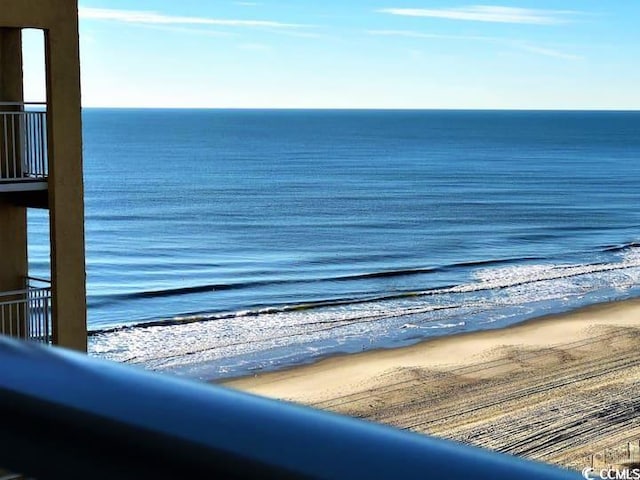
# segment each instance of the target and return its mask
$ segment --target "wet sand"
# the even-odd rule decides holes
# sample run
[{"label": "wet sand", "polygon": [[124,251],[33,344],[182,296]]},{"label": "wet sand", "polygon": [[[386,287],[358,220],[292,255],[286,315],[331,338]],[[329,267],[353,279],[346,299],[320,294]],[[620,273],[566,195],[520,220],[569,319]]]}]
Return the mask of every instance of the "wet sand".
[{"label": "wet sand", "polygon": [[591,455],[640,438],[640,299],[592,306],[569,313],[535,319],[509,328],[450,336],[426,341],[409,347],[333,357],[311,365],[227,381],[228,386],[262,395],[300,403],[484,447],[579,469],[591,465]]}]

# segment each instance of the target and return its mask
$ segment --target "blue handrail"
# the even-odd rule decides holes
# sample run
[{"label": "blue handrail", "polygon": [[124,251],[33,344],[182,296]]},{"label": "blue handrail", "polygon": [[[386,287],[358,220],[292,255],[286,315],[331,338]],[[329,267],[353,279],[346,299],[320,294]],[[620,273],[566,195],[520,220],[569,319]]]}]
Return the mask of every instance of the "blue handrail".
[{"label": "blue handrail", "polygon": [[545,479],[554,480],[582,478],[579,473],[455,443],[226,389],[156,374],[58,349],[0,337],[0,467],[42,479],[180,479],[255,478],[390,479]]}]

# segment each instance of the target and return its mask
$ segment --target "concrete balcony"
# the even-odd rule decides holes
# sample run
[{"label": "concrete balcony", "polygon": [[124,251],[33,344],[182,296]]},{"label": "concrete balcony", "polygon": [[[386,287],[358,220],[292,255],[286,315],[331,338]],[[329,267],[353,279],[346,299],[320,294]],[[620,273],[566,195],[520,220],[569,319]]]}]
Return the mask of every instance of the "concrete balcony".
[{"label": "concrete balcony", "polygon": [[[48,166],[46,105],[42,103],[28,103],[0,102],[0,196],[19,199],[15,203],[35,203],[43,203],[48,185]],[[29,194],[25,192],[41,192]]]},{"label": "concrete balcony", "polygon": [[52,330],[51,319],[51,285],[49,281],[30,277],[26,281],[23,289],[5,292],[0,292],[0,335],[6,335],[43,343],[50,343]]}]

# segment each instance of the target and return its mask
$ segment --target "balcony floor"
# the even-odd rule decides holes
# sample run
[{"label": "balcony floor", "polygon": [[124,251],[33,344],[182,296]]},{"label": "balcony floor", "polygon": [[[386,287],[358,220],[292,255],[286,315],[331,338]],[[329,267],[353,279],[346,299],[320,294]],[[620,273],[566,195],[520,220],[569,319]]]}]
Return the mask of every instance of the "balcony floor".
[{"label": "balcony floor", "polygon": [[25,192],[47,190],[48,186],[47,179],[38,178],[28,179],[0,179],[0,193]]}]

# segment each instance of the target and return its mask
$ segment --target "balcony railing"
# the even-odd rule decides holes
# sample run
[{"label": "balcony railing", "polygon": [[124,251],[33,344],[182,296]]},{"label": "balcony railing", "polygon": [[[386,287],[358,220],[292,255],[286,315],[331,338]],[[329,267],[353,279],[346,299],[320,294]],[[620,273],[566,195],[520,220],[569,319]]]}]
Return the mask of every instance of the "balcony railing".
[{"label": "balcony railing", "polygon": [[0,338],[0,413],[0,467],[42,480],[53,479],[129,480],[148,479],[281,479],[372,480],[395,479],[409,480],[442,479],[511,480],[515,479],[576,480],[583,478],[580,473],[442,440],[216,387],[185,381],[95,359],[68,351]]},{"label": "balcony railing", "polygon": [[0,334],[34,341],[42,343],[50,343],[51,339],[51,286],[49,281],[30,277],[27,281],[24,289],[5,292],[0,292]]},{"label": "balcony railing", "polygon": [[30,103],[0,102],[0,183],[40,180],[46,180],[48,173],[46,111],[46,103]]}]

